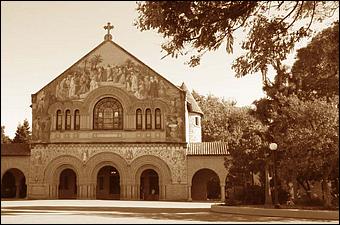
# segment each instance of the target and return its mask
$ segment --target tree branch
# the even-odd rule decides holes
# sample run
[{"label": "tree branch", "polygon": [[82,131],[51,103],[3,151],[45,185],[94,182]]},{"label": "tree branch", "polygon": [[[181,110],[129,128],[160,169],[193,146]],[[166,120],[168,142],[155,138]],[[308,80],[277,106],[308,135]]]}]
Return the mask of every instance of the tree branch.
[{"label": "tree branch", "polygon": [[292,26],[298,17],[302,9],[304,2],[303,0],[302,3],[294,19],[291,23],[286,29],[287,30]]},{"label": "tree branch", "polygon": [[297,7],[299,3],[299,2],[298,0],[294,7],[288,14],[289,15],[287,15],[278,23],[280,24],[281,23],[293,13]]},{"label": "tree branch", "polygon": [[313,10],[310,22],[307,28],[307,31],[309,29],[311,25],[314,18],[315,11],[316,7],[316,1],[314,1],[313,4]]}]

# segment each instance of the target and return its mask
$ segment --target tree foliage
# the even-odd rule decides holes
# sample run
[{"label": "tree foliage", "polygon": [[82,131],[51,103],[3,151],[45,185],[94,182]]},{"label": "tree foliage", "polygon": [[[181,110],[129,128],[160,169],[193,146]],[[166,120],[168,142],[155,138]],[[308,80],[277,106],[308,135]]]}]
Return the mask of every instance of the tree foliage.
[{"label": "tree foliage", "polygon": [[[304,48],[298,50],[297,59],[293,66],[292,71],[281,65],[276,68],[277,74],[273,82],[267,82],[264,88],[268,97],[259,100],[255,102],[256,108],[256,116],[262,121],[269,126],[270,141],[277,142],[282,153],[280,158],[282,166],[279,167],[282,178],[293,181],[297,180],[305,190],[310,198],[310,189],[309,185],[310,181],[322,181],[324,186],[325,196],[330,196],[327,194],[328,186],[324,184],[330,179],[338,179],[338,174],[337,170],[338,166],[338,106],[339,102],[338,87],[338,70],[339,66],[338,51],[338,22],[331,27],[326,29],[320,33]],[[329,198],[325,197],[326,204],[329,204]]]},{"label": "tree foliage", "polygon": [[29,124],[26,118],[23,123],[18,125],[17,128],[14,139],[13,138],[13,143],[30,143],[31,139],[31,133]]},{"label": "tree foliage", "polygon": [[1,144],[5,144],[10,143],[12,142],[10,138],[5,134],[5,126],[1,126]]},{"label": "tree foliage", "polygon": [[311,34],[311,24],[317,21],[321,21],[325,18],[331,16],[339,6],[339,2],[321,1],[170,1],[147,1],[138,3],[137,9],[139,16],[135,23],[141,31],[156,29],[166,40],[161,46],[166,53],[166,56],[178,57],[178,55],[186,55],[190,54],[189,66],[195,66],[199,64],[202,56],[208,51],[216,50],[225,42],[225,48],[227,53],[232,53],[234,40],[234,32],[242,28],[248,33],[248,38],[245,39],[242,45],[246,52],[245,56],[238,59],[239,68],[235,68],[239,77],[245,75],[249,72],[266,71],[266,63],[272,63],[278,59],[284,59],[294,46],[294,44],[302,38]]},{"label": "tree foliage", "polygon": [[339,130],[338,97],[331,98],[330,102],[324,99],[304,100],[300,100],[297,96],[293,95],[288,97],[282,97],[281,101],[282,105],[279,112],[273,112],[273,123],[270,128],[270,132],[273,134],[274,140],[278,145],[283,155],[280,160],[280,167],[281,175],[289,179],[297,179],[302,186],[307,190],[306,185],[309,181],[322,181],[326,183],[332,178],[332,174],[339,166]]},{"label": "tree foliage", "polygon": [[330,98],[339,94],[339,22],[336,22],[333,26],[328,28],[317,34],[307,46],[298,50],[296,58],[297,59],[292,68],[291,75],[289,81],[294,91],[300,98],[309,99],[324,97]]},{"label": "tree foliage", "polygon": [[228,129],[230,125],[231,127],[233,122],[229,118],[232,108],[234,108],[235,102],[231,102],[220,98],[213,95],[203,96],[198,94],[197,92],[193,91],[192,94],[195,99],[202,110],[204,114],[202,121],[202,141],[206,142],[215,141],[227,141],[228,138],[230,138],[230,132]]},{"label": "tree foliage", "polygon": [[296,60],[290,72],[286,66],[281,65],[276,68],[277,74],[273,82],[267,81],[263,88],[266,93],[267,97],[254,102],[257,107],[257,116],[264,122],[268,123],[272,117],[271,114],[278,111],[281,107],[281,103],[280,99],[284,96],[288,96],[295,94],[300,100],[312,100],[316,98],[321,98],[325,97],[328,99],[339,95],[339,25],[337,21],[333,26],[324,30],[316,35],[306,47],[297,50]]}]

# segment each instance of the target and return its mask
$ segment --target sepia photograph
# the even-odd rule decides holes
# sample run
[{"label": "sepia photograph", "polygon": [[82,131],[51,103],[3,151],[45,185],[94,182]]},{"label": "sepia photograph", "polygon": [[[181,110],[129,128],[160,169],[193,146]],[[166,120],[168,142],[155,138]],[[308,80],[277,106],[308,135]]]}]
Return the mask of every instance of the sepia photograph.
[{"label": "sepia photograph", "polygon": [[339,224],[339,1],[1,1],[1,224],[8,224],[268,224]]}]

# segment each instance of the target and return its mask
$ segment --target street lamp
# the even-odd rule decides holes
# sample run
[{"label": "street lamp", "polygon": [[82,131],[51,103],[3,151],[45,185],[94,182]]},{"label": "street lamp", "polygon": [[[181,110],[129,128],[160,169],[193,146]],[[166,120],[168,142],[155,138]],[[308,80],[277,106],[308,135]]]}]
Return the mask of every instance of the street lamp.
[{"label": "street lamp", "polygon": [[270,154],[266,153],[265,154],[265,205],[270,206],[272,205],[272,199],[270,190],[269,175],[269,170],[268,166],[269,168],[268,155]]},{"label": "street lamp", "polygon": [[275,143],[270,143],[269,148],[272,152],[273,150],[273,158],[274,172],[273,177],[274,175],[274,202],[275,208],[280,208],[280,205],[278,200],[278,196],[277,181],[277,171],[276,160],[276,156],[277,144]]}]

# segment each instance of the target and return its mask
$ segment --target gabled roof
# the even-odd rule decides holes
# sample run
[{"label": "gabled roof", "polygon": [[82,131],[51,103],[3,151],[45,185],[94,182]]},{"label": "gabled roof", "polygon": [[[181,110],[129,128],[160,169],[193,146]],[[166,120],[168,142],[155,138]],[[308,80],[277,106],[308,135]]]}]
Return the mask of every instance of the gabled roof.
[{"label": "gabled roof", "polygon": [[1,156],[30,156],[31,154],[31,152],[29,144],[13,143],[9,144],[1,144]]},{"label": "gabled roof", "polygon": [[52,83],[56,80],[61,76],[67,72],[73,67],[79,63],[92,54],[103,45],[106,43],[110,43],[117,47],[140,63],[144,66],[151,70],[151,71],[155,73],[174,87],[179,90],[182,91],[182,89],[178,87],[168,80],[161,75],[150,67],[137,58],[137,57],[130,53],[119,45],[114,42],[111,40],[105,40],[96,47],[69,67],[63,72],[47,84],[34,94],[34,95],[38,93],[44,89],[46,87]]},{"label": "gabled roof", "polygon": [[186,155],[193,156],[215,155],[229,155],[227,143],[225,142],[202,142],[200,143],[189,143],[186,151]]},{"label": "gabled roof", "polygon": [[202,115],[204,114],[203,112],[194,98],[186,86],[184,82],[183,82],[181,86],[181,89],[186,92],[186,96],[188,103],[188,108],[189,112],[193,112],[198,113]]}]

